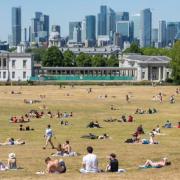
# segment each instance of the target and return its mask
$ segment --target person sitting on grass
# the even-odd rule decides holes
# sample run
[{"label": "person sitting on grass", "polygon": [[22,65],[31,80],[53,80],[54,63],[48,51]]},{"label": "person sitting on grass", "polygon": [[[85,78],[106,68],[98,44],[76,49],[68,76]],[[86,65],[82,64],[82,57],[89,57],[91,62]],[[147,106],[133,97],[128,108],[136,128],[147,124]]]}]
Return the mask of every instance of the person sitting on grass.
[{"label": "person sitting on grass", "polygon": [[150,161],[152,160],[147,160],[144,165],[141,165],[138,167],[143,168],[161,168],[162,167],[171,165],[171,162],[166,160],[168,159],[166,158],[164,158],[160,161],[156,162]]},{"label": "person sitting on grass", "polygon": [[72,149],[69,141],[68,140],[64,143],[66,144],[63,144],[63,147],[64,153],[69,154],[72,152]]},{"label": "person sitting on grass", "polygon": [[83,168],[81,169],[80,170],[81,173],[96,173],[100,172],[99,168],[98,167],[98,160],[96,155],[94,154],[93,153],[93,148],[90,146],[88,146],[87,149],[88,154],[87,155],[83,157],[83,163],[82,161]]},{"label": "person sitting on grass", "polygon": [[108,172],[125,172],[125,170],[123,169],[119,169],[119,163],[117,159],[116,158],[116,154],[112,153],[113,154],[110,154],[108,158],[109,160],[109,162],[107,166],[105,171]]},{"label": "person sitting on grass", "polygon": [[59,143],[57,147],[55,147],[56,151],[56,153],[53,153],[50,155],[55,156],[63,156],[64,154],[64,149],[63,149],[61,144]]},{"label": "person sitting on grass", "polygon": [[47,170],[46,168],[47,173],[54,174],[58,174],[65,173],[66,171],[66,166],[64,161],[62,160],[56,160],[58,159],[53,160],[49,157],[48,156],[45,160],[46,166],[47,164]]},{"label": "person sitting on grass", "polygon": [[20,124],[19,129],[21,131],[33,131],[35,129],[31,128],[29,127],[31,126],[27,126],[24,128],[22,124]]},{"label": "person sitting on grass", "polygon": [[172,128],[172,125],[170,121],[168,119],[163,127],[162,125],[163,128]]},{"label": "person sitting on grass", "polygon": [[133,116],[129,115],[128,118],[128,122],[133,122],[133,118],[134,120]]},{"label": "person sitting on grass", "polygon": [[176,128],[180,128],[180,122],[178,122],[178,126],[177,124]]},{"label": "person sitting on grass", "polygon": [[122,115],[121,118],[121,120],[119,121],[123,122],[127,122],[126,116],[124,115]]},{"label": "person sitting on grass", "polygon": [[144,134],[144,131],[142,125],[139,125],[136,131],[138,134]]},{"label": "person sitting on grass", "polygon": [[8,169],[17,169],[16,155],[14,153],[10,153],[8,156]]}]

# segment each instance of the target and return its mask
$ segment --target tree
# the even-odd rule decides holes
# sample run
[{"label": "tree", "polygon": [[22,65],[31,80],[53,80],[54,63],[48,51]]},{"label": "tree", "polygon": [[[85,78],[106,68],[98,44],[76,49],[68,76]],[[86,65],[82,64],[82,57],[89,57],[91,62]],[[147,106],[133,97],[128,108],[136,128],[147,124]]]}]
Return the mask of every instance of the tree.
[{"label": "tree", "polygon": [[111,55],[110,58],[108,58],[106,62],[106,66],[111,67],[118,67],[119,63],[119,61],[116,55]]},{"label": "tree", "polygon": [[138,43],[132,43],[130,46],[130,48],[128,48],[123,52],[126,53],[137,53],[141,54],[142,53],[141,50],[137,44]]},{"label": "tree", "polygon": [[180,41],[177,41],[174,46],[171,52],[172,61],[171,62],[172,71],[172,75],[174,82],[175,82],[179,84],[180,84]]},{"label": "tree", "polygon": [[75,56],[72,51],[68,50],[66,51],[65,51],[63,55],[64,57],[64,59],[63,66],[68,67],[75,66],[75,61],[74,63],[75,59]]},{"label": "tree", "polygon": [[59,49],[59,48],[54,46],[52,47],[51,47],[47,50],[46,51],[44,55],[43,61],[42,62],[43,66],[48,67],[55,67],[62,66],[63,64],[63,60],[64,58],[62,53]]},{"label": "tree", "polygon": [[91,67],[92,63],[91,60],[91,56],[82,52],[76,57],[76,65],[79,67]]},{"label": "tree", "polygon": [[106,66],[106,58],[105,58],[101,55],[94,55],[96,56],[92,57],[92,66],[95,67],[102,67]]}]

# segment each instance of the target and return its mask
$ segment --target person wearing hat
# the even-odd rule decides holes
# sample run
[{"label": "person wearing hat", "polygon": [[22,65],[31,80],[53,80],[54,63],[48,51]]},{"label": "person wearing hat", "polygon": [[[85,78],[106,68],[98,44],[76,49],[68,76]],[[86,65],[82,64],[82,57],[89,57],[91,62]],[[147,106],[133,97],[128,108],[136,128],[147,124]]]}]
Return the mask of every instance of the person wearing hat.
[{"label": "person wearing hat", "polygon": [[8,156],[8,168],[11,169],[17,169],[16,157],[15,153],[10,153]]}]

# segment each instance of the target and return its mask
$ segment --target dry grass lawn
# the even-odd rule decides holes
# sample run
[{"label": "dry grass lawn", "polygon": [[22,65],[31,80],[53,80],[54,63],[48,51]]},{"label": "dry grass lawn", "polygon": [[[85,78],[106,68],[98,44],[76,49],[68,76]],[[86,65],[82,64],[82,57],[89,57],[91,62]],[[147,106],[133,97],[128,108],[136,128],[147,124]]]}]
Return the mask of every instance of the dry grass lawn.
[{"label": "dry grass lawn", "polygon": [[[171,129],[161,129],[167,136],[158,136],[157,139],[160,143],[159,145],[153,145],[125,144],[124,142],[136,129],[139,124],[142,124],[147,134],[142,137],[149,138],[148,133],[159,124],[161,127],[166,120],[171,120],[174,126],[180,119],[180,95],[176,97],[176,104],[171,104],[168,102],[170,95],[175,94],[176,87],[164,87],[136,86],[92,86],[93,91],[92,95],[87,93],[87,86],[76,86],[72,88],[68,86],[64,89],[61,89],[57,86],[47,86],[19,87],[0,87],[0,142],[5,141],[7,137],[21,138],[25,140],[26,144],[22,146],[16,146],[6,147],[0,146],[0,160],[6,162],[8,153],[15,152],[17,157],[18,165],[24,169],[15,171],[0,172],[0,179],[68,179],[81,180],[85,179],[94,180],[134,179],[143,180],[151,180],[180,179],[180,129],[173,128]],[[44,158],[50,155],[54,151],[50,147],[46,150],[41,149],[44,143],[44,131],[49,122],[56,135],[55,143],[62,143],[66,140],[70,140],[72,146],[74,151],[79,152],[81,156],[69,158],[64,158],[68,169],[67,173],[62,175],[35,175],[36,171],[45,170]],[[18,131],[19,124],[13,124],[9,123],[9,118],[14,115],[20,116],[26,113],[32,109],[38,109],[42,104],[46,104],[52,112],[73,112],[75,116],[68,121],[72,123],[72,126],[60,126],[58,119],[53,118],[33,119],[28,125],[36,129],[34,132],[22,132]],[[98,155],[100,168],[105,169],[107,162],[106,156],[113,152],[117,154],[120,163],[120,167],[127,169],[127,173],[121,174],[116,174],[106,173],[90,175],[83,175],[78,172],[81,166],[82,157],[86,154],[86,148],[89,144],[94,147],[94,152]],[[172,162],[172,166],[159,169],[150,169],[142,170],[138,169],[138,165],[143,164],[146,159],[158,160],[166,155]],[[102,121],[109,117],[119,118],[123,114],[129,115],[132,114],[135,118],[135,122],[130,124],[126,123],[106,123]],[[81,139],[80,136],[91,132],[99,135],[103,133],[109,134],[112,138],[111,140],[91,140]],[[148,115],[134,115],[135,109],[139,107],[146,109],[153,107],[159,110],[158,114]],[[38,104],[28,105],[23,103],[23,99],[39,99],[39,94],[44,94],[47,96],[43,103]],[[97,120],[104,127],[100,129],[87,129],[85,125],[92,120]],[[152,101],[152,96],[160,92],[166,94],[163,104]],[[131,103],[125,102],[125,96],[128,92],[132,93]],[[10,94],[10,90],[21,91],[22,95],[14,95]],[[108,95],[108,99],[98,99],[97,96],[106,94]],[[110,110],[111,103],[120,109],[116,111]],[[71,96],[65,96],[68,92]],[[112,96],[116,96],[114,99]]]}]

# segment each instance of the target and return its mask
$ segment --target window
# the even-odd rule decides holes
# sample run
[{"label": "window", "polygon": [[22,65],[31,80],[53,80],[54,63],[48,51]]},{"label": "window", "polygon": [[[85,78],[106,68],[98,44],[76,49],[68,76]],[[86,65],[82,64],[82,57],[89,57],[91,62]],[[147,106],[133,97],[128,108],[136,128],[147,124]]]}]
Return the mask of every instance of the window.
[{"label": "window", "polygon": [[12,68],[15,68],[15,62],[17,61],[13,60],[12,61]]},{"label": "window", "polygon": [[26,79],[26,72],[23,72],[23,79]]},{"label": "window", "polygon": [[6,59],[4,57],[3,62],[3,67],[6,67]]},{"label": "window", "polygon": [[6,79],[6,72],[3,72],[3,79]]},{"label": "window", "polygon": [[1,70],[0,72],[0,80],[1,78]]},{"label": "window", "polygon": [[23,68],[26,68],[27,60],[23,60]]},{"label": "window", "polygon": [[145,77],[145,72],[142,72],[142,79],[146,78]]},{"label": "window", "polygon": [[12,79],[15,79],[15,72],[12,72]]}]

